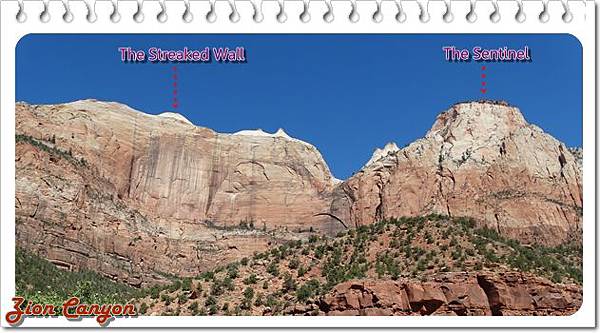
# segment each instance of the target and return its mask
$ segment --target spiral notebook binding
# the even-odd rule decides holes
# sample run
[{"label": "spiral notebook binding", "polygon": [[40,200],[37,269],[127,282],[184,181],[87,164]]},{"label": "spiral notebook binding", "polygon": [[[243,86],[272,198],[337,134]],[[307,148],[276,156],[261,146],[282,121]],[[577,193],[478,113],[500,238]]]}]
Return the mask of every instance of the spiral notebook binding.
[{"label": "spiral notebook binding", "polygon": [[[394,17],[397,22],[402,23],[406,21],[407,15],[403,8],[402,3],[410,0],[375,0],[376,8],[371,17],[373,22],[378,23],[382,21],[384,17],[382,6],[383,1],[393,1],[396,6],[396,13]],[[430,0],[411,0],[417,3],[419,10],[418,19],[425,24],[430,20],[429,8]],[[260,23],[265,19],[262,10],[263,0],[252,0],[251,3],[253,12],[252,17],[253,22]],[[86,20],[91,23],[97,22],[97,17],[95,10],[96,0],[85,1],[87,13]],[[335,18],[332,0],[318,0],[324,2],[327,9],[322,17],[323,21],[328,23],[333,22]],[[477,0],[469,0],[469,11],[464,18],[472,24],[478,20],[477,11]],[[560,0],[563,10],[561,18],[566,24],[573,20],[573,14],[569,6],[569,0]],[[18,4],[18,11],[15,17],[18,23],[25,23],[29,17],[26,13],[24,0],[16,0]],[[443,0],[445,10],[442,18],[444,22],[449,23],[455,19],[452,10],[452,0]],[[301,22],[306,23],[311,21],[310,2],[315,0],[303,0],[303,10],[299,16]],[[279,9],[276,15],[276,20],[281,23],[287,22],[288,15],[285,10],[285,0],[276,0]],[[237,9],[236,0],[227,0],[230,8],[229,21],[233,23],[238,22],[241,17]],[[152,0],[158,1],[161,10],[156,17],[157,21],[161,23],[167,22],[169,17],[167,11],[166,0]],[[354,23],[358,22],[361,18],[357,8],[357,0],[345,0],[350,2],[351,10],[347,20]],[[493,5],[493,11],[489,16],[490,21],[496,23],[502,19],[500,8],[497,0],[487,0]],[[543,23],[549,22],[550,17],[548,6],[549,0],[539,0],[542,4],[542,9],[538,16],[538,20]],[[517,11],[514,17],[515,21],[522,23],[527,20],[523,7],[523,0],[510,0],[515,2],[517,6]],[[187,23],[192,22],[194,18],[191,9],[190,0],[180,0],[184,3],[185,9],[181,16],[182,20]],[[114,23],[120,22],[121,18],[119,11],[119,0],[110,0],[112,7],[112,11],[109,18]],[[144,0],[137,0],[137,10],[133,15],[133,20],[138,23],[143,22],[145,18],[143,7]],[[73,21],[74,15],[70,8],[69,0],[61,0],[64,8],[63,21],[67,23]],[[50,14],[48,9],[50,0],[40,0],[43,4],[43,9],[39,16],[39,20],[45,23],[51,20]],[[214,23],[217,19],[215,7],[216,0],[204,0],[209,2],[210,9],[206,14],[206,20]]]}]

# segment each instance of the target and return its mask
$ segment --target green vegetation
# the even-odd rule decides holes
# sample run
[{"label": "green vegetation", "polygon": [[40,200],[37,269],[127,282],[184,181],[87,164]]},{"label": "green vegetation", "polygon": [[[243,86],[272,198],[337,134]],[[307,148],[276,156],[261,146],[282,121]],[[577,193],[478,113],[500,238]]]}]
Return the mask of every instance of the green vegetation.
[{"label": "green vegetation", "polygon": [[115,282],[92,271],[84,271],[72,272],[60,269],[48,261],[17,247],[15,260],[16,264],[15,269],[16,295],[21,296],[36,303],[43,303],[60,305],[69,298],[75,296],[79,297],[82,303],[94,303],[101,304],[124,303],[139,295],[138,290],[127,285]]},{"label": "green vegetation", "polygon": [[78,159],[79,158],[74,157],[71,148],[67,151],[61,149],[56,146],[56,140],[55,136],[46,140],[37,139],[31,136],[22,134],[15,134],[15,143],[21,142],[29,144],[54,156],[65,159],[74,165],[80,167],[87,167],[87,161],[83,157]]},{"label": "green vegetation", "polygon": [[[315,301],[340,283],[353,279],[372,278],[397,280],[406,279],[428,280],[439,273],[455,271],[508,270],[516,269],[546,277],[556,282],[582,283],[581,246],[565,245],[554,247],[527,245],[502,237],[494,229],[478,228],[474,220],[467,218],[451,218],[441,215],[428,216],[393,219],[345,231],[332,238],[313,235],[306,241],[294,241],[276,246],[268,250],[201,274],[193,278],[172,278],[172,284],[137,290],[114,282],[90,272],[71,273],[59,270],[49,263],[39,258],[32,263],[26,262],[18,270],[18,289],[21,293],[28,292],[29,297],[51,297],[59,301],[75,292],[106,302],[106,297],[113,297],[115,301],[124,301],[134,297],[138,298],[140,311],[156,311],[155,303],[168,315],[186,311],[193,315],[238,314],[243,315],[261,313],[268,308],[269,314],[281,314],[295,303],[309,303]],[[55,279],[52,274],[63,274],[74,277]],[[38,276],[39,281],[29,282],[25,276]],[[18,251],[17,258],[34,260]],[[62,289],[61,297],[53,294]]]}]

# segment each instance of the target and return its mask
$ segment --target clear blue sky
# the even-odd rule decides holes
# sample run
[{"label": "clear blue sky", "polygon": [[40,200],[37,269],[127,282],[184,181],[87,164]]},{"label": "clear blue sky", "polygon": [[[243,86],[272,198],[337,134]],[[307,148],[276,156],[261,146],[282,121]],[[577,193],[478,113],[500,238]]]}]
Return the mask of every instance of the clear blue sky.
[{"label": "clear blue sky", "polygon": [[242,64],[179,64],[179,112],[196,124],[224,132],[260,128],[271,133],[282,127],[292,136],[312,143],[319,149],[336,177],[344,179],[359,169],[370,157],[374,149],[392,141],[402,146],[422,137],[431,126],[437,114],[457,102],[483,98],[480,89],[481,62],[449,63],[443,57],[442,47],[447,45],[468,48],[478,45],[485,47],[531,47],[533,61],[528,63],[487,63],[488,99],[503,99],[520,108],[529,122],[536,124],[570,146],[582,146],[582,54],[579,42],[570,35],[277,35],[29,35],[20,41],[17,50],[17,100],[36,104],[59,103],[88,98],[120,102],[147,113],[157,114],[170,109],[171,96],[170,64],[145,63],[141,64],[121,63],[117,47],[128,46],[146,50],[154,45],[165,49],[245,46],[249,60]]}]

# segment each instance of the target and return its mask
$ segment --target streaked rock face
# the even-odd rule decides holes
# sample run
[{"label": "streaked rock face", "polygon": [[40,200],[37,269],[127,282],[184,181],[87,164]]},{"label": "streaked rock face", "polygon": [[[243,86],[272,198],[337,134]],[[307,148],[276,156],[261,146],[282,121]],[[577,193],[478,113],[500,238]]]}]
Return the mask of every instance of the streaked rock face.
[{"label": "streaked rock face", "polygon": [[327,228],[332,218],[313,215],[327,210],[329,195],[335,183],[319,152],[311,145],[289,137],[282,130],[271,136],[257,130],[234,134],[220,134],[208,129],[194,126],[181,117],[170,114],[159,116],[146,115],[120,104],[91,101],[81,101],[62,105],[37,106],[18,104],[16,108],[16,132],[34,141],[16,140],[16,197],[17,243],[69,269],[89,268],[134,285],[144,282],[161,281],[169,274],[189,276],[264,249],[271,243],[302,237],[304,231]]},{"label": "streaked rock face", "polygon": [[313,217],[329,206],[326,197],[333,189],[334,181],[326,164],[314,146],[288,136],[283,131],[270,135],[261,131],[245,131],[234,134],[220,134],[206,128],[194,126],[179,115],[154,116],[146,115],[119,104],[90,101],[81,101],[62,105],[33,107],[26,105],[17,105],[17,132],[27,134],[35,138],[55,138],[56,145],[66,150],[70,149],[76,158],[84,158],[97,173],[113,185],[117,196],[152,218],[183,220],[196,223],[208,221],[220,226],[237,224],[241,221],[253,222],[257,227],[278,228],[302,228],[322,222],[323,218]]},{"label": "streaked rock face", "polygon": [[336,190],[331,213],[355,225],[370,223],[387,217],[410,216],[437,213],[453,216],[470,216],[478,219],[480,223],[497,230],[500,234],[527,242],[554,244],[581,237],[582,209],[582,173],[576,159],[566,146],[536,126],[527,123],[518,109],[503,104],[474,102],[458,104],[439,115],[431,129],[425,136],[402,149],[385,155],[372,162]]},{"label": "streaked rock face", "polygon": [[120,104],[88,100],[58,105],[16,105],[16,146],[16,195],[17,243],[67,268],[89,268],[134,285],[162,280],[169,274],[190,276],[228,261],[239,259],[281,241],[306,237],[309,230],[331,233],[344,228],[367,224],[389,217],[422,215],[434,212],[455,216],[469,216],[507,236],[530,242],[553,244],[581,237],[582,187],[581,165],[566,147],[534,125],[527,124],[517,108],[491,103],[465,103],[456,105],[440,115],[425,137],[401,149],[391,144],[378,151],[368,164],[354,176],[341,183],[333,177],[317,149],[280,131],[270,134],[258,130],[224,134],[196,126],[177,114],[147,115]]}]

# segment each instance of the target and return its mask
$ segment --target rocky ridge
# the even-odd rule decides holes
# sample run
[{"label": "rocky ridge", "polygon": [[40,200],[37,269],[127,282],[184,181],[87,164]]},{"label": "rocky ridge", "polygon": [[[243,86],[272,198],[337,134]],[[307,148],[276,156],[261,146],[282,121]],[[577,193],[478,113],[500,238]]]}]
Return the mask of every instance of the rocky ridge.
[{"label": "rocky ridge", "polygon": [[257,130],[224,135],[192,124],[180,115],[146,115],[121,104],[87,100],[58,105],[33,105],[18,103],[16,107],[16,211],[18,244],[68,269],[88,268],[133,285],[167,281],[170,275],[191,276],[290,239],[305,239],[314,232],[329,234],[399,216],[418,216],[435,213],[453,216],[474,216],[479,226],[486,226],[507,237],[550,245],[579,240],[581,236],[582,188],[581,163],[565,146],[537,127],[526,122],[517,108],[486,102],[460,103],[441,114],[425,137],[401,149],[392,143],[375,153],[370,162],[354,176],[342,182],[333,177],[317,149],[308,143],[292,138],[282,130],[272,134]]},{"label": "rocky ridge", "polygon": [[290,242],[193,277],[162,288],[152,288],[136,301],[143,314],[160,315],[480,315],[570,315],[581,306],[581,257],[578,251],[561,248],[524,247],[513,241],[505,239],[488,229],[476,229],[470,219],[452,219],[444,216],[432,215],[424,218],[406,218],[378,223],[341,233],[335,237],[313,237],[307,241]]},{"label": "rocky ridge", "polygon": [[583,201],[582,196],[582,173],[578,160],[566,146],[536,126],[527,123],[518,109],[504,104],[484,102],[470,102],[455,105],[438,116],[433,126],[424,137],[401,149],[392,149],[383,156],[376,153],[377,158],[335,190],[330,212],[350,224],[356,226],[398,216],[415,216],[437,213],[453,216],[470,216],[476,218],[480,224],[493,228],[501,234],[523,241],[555,244],[580,239]]}]

